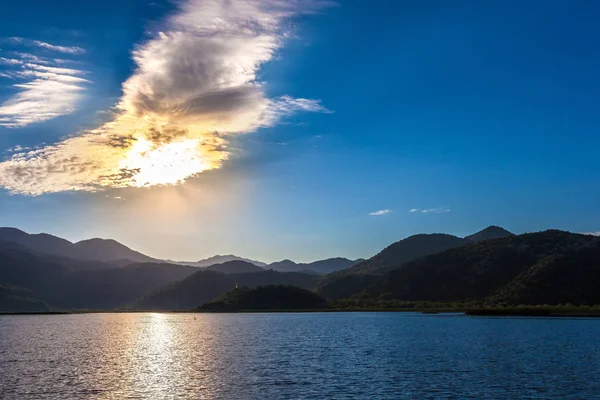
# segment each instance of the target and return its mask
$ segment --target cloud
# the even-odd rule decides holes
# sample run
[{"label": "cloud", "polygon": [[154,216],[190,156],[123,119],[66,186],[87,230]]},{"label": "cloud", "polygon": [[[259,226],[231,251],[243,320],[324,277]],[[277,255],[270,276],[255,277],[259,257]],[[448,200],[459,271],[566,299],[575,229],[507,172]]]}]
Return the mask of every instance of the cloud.
[{"label": "cloud", "polygon": [[76,106],[83,98],[85,86],[90,81],[80,76],[85,75],[85,71],[71,68],[57,67],[54,61],[42,58],[26,53],[16,53],[16,58],[0,57],[0,64],[7,68],[0,74],[1,78],[8,78],[17,82],[11,85],[17,92],[0,104],[0,127],[16,128],[47,120],[71,113],[76,110]]},{"label": "cloud", "polygon": [[[283,117],[302,111],[330,113],[318,100],[287,97],[268,98],[264,85],[257,77],[260,66],[274,58],[286,38],[292,36],[290,19],[297,15],[315,12],[332,3],[312,0],[290,1],[233,2],[226,0],[190,0],[180,4],[178,11],[163,23],[161,31],[153,34],[151,39],[136,46],[132,54],[136,66],[135,73],[122,84],[123,94],[116,106],[114,119],[97,129],[86,132],[53,145],[15,155],[0,164],[0,185],[12,192],[32,195],[69,190],[94,191],[109,187],[146,186],[180,183],[201,172],[220,167],[229,156],[228,145],[230,136],[252,132],[259,128],[273,126]],[[37,72],[73,76],[42,68],[38,65]],[[63,85],[78,85],[62,81]]]},{"label": "cloud", "polygon": [[451,210],[447,208],[440,207],[438,208],[432,208],[426,209],[414,208],[409,210],[410,213],[443,213],[450,212]]},{"label": "cloud", "polygon": [[388,209],[384,209],[369,213],[370,216],[380,216],[388,214],[390,214],[392,211]]},{"label": "cloud", "polygon": [[600,236],[600,231],[595,231],[597,232],[583,232],[582,234],[586,235],[599,236]]},{"label": "cloud", "polygon": [[63,53],[68,54],[81,54],[85,53],[85,49],[80,47],[72,46],[64,46],[56,45],[41,41],[37,40],[32,40],[20,37],[12,37],[5,40],[7,42],[13,44],[21,45],[31,47],[37,47],[46,50],[50,51]]}]

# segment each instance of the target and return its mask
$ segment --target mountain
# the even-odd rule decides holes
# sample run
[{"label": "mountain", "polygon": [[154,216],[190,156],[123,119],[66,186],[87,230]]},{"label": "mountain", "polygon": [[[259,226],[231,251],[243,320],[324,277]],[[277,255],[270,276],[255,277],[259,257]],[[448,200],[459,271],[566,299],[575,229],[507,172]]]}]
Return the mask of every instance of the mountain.
[{"label": "mountain", "polygon": [[600,304],[600,238],[554,230],[542,232],[510,236],[499,239],[483,241],[451,249],[405,264],[401,267],[386,274],[375,283],[366,288],[357,296],[364,298],[383,298],[407,301],[434,301],[445,302],[488,301],[498,304],[556,304],[561,303]]},{"label": "mountain", "polygon": [[122,259],[128,259],[134,262],[154,262],[158,261],[139,252],[135,251],[120,243],[111,239],[100,239],[96,238],[73,243],[64,239],[44,233],[36,234],[29,234],[18,229],[14,228],[0,228],[0,241],[16,243],[25,247],[37,253],[69,258],[79,260],[85,260],[105,262]]},{"label": "mountain", "polygon": [[179,261],[175,263],[183,265],[189,265],[202,268],[217,264],[222,264],[226,262],[233,261],[244,261],[255,265],[261,267],[267,266],[267,264],[262,262],[244,258],[238,256],[232,255],[215,255],[215,256],[204,259],[203,260],[186,262],[188,261]]},{"label": "mountain", "polygon": [[274,285],[292,285],[309,290],[314,289],[318,276],[293,272],[284,273],[271,270],[267,271],[241,274],[226,274],[209,270],[201,270],[180,281],[164,287],[144,297],[134,304],[132,308],[138,310],[188,310],[213,300],[224,293],[238,286],[251,288],[259,286]]},{"label": "mountain", "polygon": [[273,285],[268,286],[261,286],[252,289],[248,288],[237,288],[222,295],[217,299],[211,303],[207,303],[195,309],[197,311],[225,312],[246,311],[275,310],[296,310],[321,309],[327,307],[327,302],[313,292],[293,286]]},{"label": "mountain", "polygon": [[333,258],[321,260],[309,263],[296,263],[288,259],[272,263],[267,266],[271,269],[282,272],[296,272],[303,271],[321,274],[325,274],[341,270],[348,268],[357,263],[364,261],[363,259],[351,260],[345,258],[337,257],[338,258]]},{"label": "mountain", "polygon": [[503,228],[496,226],[490,226],[474,234],[465,237],[466,240],[472,242],[476,242],[485,240],[496,239],[512,236],[513,234]]},{"label": "mountain", "polygon": [[447,234],[436,233],[432,234],[417,234],[394,243],[384,249],[380,253],[365,261],[358,263],[347,269],[328,274],[319,282],[317,291],[327,299],[336,299],[351,296],[371,284],[377,281],[377,277],[399,267],[408,262],[449,249],[466,245],[481,240],[507,236],[513,234],[501,228],[492,226],[470,236],[463,238]]},{"label": "mountain", "polygon": [[264,272],[264,269],[251,263],[243,261],[236,260],[225,262],[220,264],[212,265],[206,268],[208,270],[219,272],[226,274],[251,273],[254,272]]},{"label": "mountain", "polygon": [[43,233],[37,234],[29,234],[16,228],[0,227],[0,240],[6,242],[12,242],[28,248],[36,252],[61,256],[68,256],[72,248],[73,243],[61,238],[51,235]]},{"label": "mountain", "polygon": [[160,261],[133,250],[126,246],[112,239],[105,239],[95,238],[77,242],[73,246],[73,250],[71,254],[67,256],[72,258],[86,260],[93,260],[106,262],[110,261],[127,259],[138,263],[147,262],[155,262]]}]

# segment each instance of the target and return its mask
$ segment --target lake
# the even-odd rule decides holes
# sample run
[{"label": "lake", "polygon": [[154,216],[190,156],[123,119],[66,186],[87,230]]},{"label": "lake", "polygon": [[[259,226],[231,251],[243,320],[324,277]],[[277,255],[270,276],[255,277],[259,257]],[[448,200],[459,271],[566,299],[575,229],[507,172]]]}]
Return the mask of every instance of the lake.
[{"label": "lake", "polygon": [[117,313],[95,314],[19,316],[0,316],[0,398],[13,399],[311,399],[484,399],[600,399],[600,319],[550,318],[493,318],[458,315],[424,315],[416,313],[284,313],[262,314],[188,314]]}]

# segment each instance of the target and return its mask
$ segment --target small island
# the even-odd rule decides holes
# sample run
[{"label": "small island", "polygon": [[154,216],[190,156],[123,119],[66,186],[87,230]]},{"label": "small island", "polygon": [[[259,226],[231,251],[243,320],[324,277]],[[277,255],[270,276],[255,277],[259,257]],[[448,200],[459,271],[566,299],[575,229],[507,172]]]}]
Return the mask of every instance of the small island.
[{"label": "small island", "polygon": [[236,288],[224,294],[212,302],[204,304],[194,309],[194,311],[201,312],[226,312],[259,311],[319,310],[327,308],[327,302],[322,298],[313,292],[293,286],[275,285],[261,286],[254,288]]}]

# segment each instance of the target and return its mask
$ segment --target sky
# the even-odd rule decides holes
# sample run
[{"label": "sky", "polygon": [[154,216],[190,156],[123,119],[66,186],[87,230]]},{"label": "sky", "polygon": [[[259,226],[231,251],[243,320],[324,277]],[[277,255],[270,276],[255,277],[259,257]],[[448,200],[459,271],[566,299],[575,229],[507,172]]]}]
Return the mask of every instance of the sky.
[{"label": "sky", "polygon": [[330,257],[368,258],[390,244],[412,234],[442,232],[464,236],[494,224],[518,233],[555,229],[583,232],[600,232],[600,100],[600,4],[592,1],[377,1],[277,0],[247,1],[206,0],[101,2],[23,0],[5,5],[0,16],[0,225],[17,227],[31,233],[46,232],[74,241],[95,237],[112,238],[153,257],[192,261],[218,254],[233,254],[269,262],[286,258],[304,262]]}]

